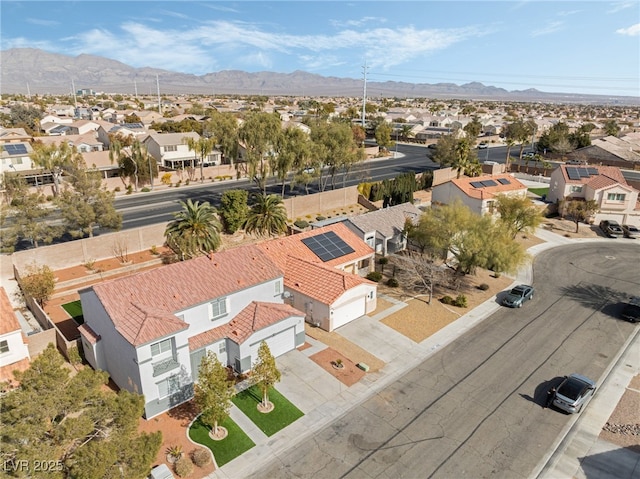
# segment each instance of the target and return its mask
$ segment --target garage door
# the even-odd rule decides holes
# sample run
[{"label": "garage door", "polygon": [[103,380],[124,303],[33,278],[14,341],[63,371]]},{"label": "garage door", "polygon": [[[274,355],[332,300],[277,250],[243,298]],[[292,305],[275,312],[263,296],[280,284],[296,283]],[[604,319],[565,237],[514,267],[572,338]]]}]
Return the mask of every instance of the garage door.
[{"label": "garage door", "polygon": [[[295,348],[295,339],[294,328],[292,327],[288,329],[268,338],[264,339],[269,347],[271,353],[275,358]],[[251,363],[254,364],[258,357],[258,350],[262,341],[260,341],[250,345],[251,349]]]},{"label": "garage door", "polygon": [[365,301],[363,297],[334,309],[333,318],[333,330],[365,314]]}]

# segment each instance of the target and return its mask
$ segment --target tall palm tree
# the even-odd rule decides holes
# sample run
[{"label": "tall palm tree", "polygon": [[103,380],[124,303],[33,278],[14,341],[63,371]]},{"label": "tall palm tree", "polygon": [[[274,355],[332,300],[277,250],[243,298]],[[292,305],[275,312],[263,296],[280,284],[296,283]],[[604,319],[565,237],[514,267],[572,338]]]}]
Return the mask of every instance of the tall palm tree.
[{"label": "tall palm tree", "polygon": [[275,236],[286,231],[287,213],[282,200],[278,195],[272,194],[268,195],[258,194],[253,197],[254,201],[245,223],[245,231],[250,234],[255,233],[260,236],[270,235]]},{"label": "tall palm tree", "polygon": [[215,214],[214,208],[207,202],[200,203],[200,201],[192,202],[189,198],[186,203],[181,201],[182,210],[174,214],[174,220],[168,224],[165,233],[168,246],[183,260],[191,258],[201,254],[206,254],[217,249],[221,243],[220,233],[222,226]]}]

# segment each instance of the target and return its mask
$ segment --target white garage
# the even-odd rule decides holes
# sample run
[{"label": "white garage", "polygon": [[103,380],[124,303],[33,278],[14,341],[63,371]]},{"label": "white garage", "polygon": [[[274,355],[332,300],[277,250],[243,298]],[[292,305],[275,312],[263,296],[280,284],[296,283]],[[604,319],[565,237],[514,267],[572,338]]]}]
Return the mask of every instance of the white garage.
[{"label": "white garage", "polygon": [[335,329],[357,318],[366,314],[366,305],[364,297],[361,297],[337,307],[333,309],[332,320],[332,329]]},{"label": "white garage", "polygon": [[277,357],[290,351],[295,349],[295,328],[292,327],[268,337],[266,337],[250,345],[251,364],[254,364],[258,357],[258,350],[262,341],[265,340],[273,357]]}]

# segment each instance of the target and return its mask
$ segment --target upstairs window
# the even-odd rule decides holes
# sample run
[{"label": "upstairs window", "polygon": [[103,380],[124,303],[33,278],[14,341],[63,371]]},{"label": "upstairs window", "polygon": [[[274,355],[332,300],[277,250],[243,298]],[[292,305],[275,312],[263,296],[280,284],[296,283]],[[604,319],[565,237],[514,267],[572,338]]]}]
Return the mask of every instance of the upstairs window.
[{"label": "upstairs window", "polygon": [[626,195],[621,193],[608,193],[607,196],[607,200],[610,201],[625,201],[625,199]]},{"label": "upstairs window", "polygon": [[227,314],[227,297],[221,298],[211,302],[210,305],[210,316],[212,320],[214,320]]},{"label": "upstairs window", "polygon": [[172,339],[167,339],[162,341],[155,343],[151,345],[151,352],[152,356],[156,356],[161,354],[172,350]]},{"label": "upstairs window", "polygon": [[173,152],[177,151],[177,145],[166,145],[168,146],[164,146],[164,152]]}]

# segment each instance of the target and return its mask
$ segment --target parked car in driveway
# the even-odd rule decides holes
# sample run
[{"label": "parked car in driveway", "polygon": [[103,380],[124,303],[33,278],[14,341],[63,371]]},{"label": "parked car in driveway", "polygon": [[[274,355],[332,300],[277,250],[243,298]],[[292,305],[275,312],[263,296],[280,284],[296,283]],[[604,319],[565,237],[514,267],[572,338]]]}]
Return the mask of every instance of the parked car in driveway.
[{"label": "parked car in driveway", "polygon": [[632,297],[625,305],[621,313],[622,318],[633,323],[640,321],[640,297]]},{"label": "parked car in driveway", "polygon": [[519,285],[511,289],[511,291],[503,298],[502,303],[505,306],[511,307],[513,308],[518,307],[518,308],[522,307],[524,302],[533,298],[534,293],[534,289],[531,285]]},{"label": "parked car in driveway", "polygon": [[640,231],[636,226],[632,225],[625,225],[623,224],[621,228],[622,228],[624,237],[632,239],[636,239],[636,238],[640,237]]},{"label": "parked car in driveway", "polygon": [[594,381],[584,376],[577,374],[571,374],[570,376],[566,376],[556,390],[552,404],[558,408],[570,414],[576,413],[581,411],[584,405],[593,395],[596,389],[596,385]]},{"label": "parked car in driveway", "polygon": [[617,238],[623,236],[623,231],[621,227],[617,221],[613,220],[603,220],[598,224],[603,233],[610,238]]}]

